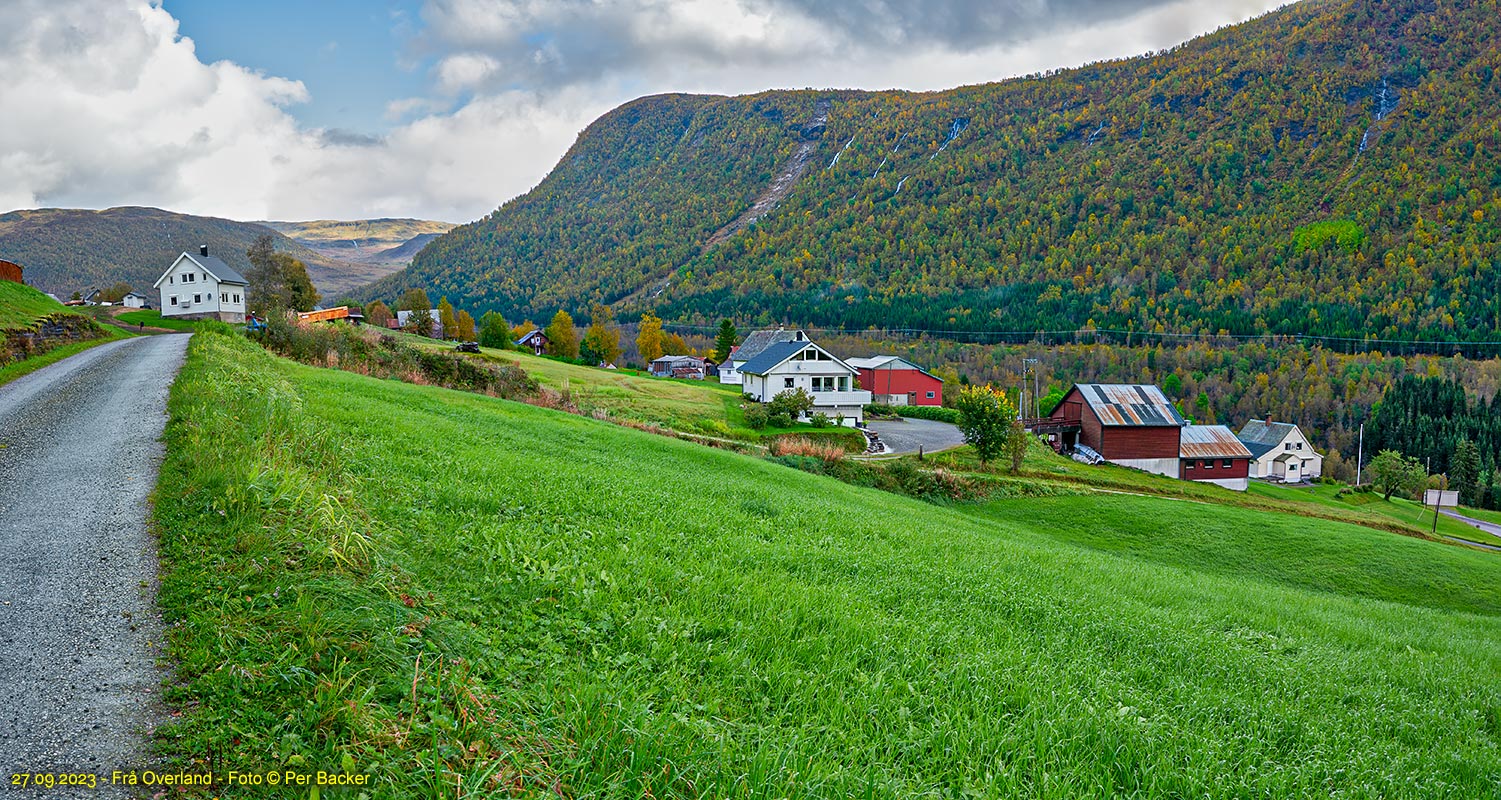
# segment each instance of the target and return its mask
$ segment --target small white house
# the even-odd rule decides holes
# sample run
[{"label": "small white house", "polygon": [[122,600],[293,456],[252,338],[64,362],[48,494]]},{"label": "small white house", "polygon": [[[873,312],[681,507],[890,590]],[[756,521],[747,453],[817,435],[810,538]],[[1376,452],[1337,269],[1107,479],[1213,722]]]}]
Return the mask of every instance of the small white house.
[{"label": "small white house", "polygon": [[125,307],[135,309],[145,308],[149,306],[149,297],[132,291],[127,293],[122,297],[121,304]]},{"label": "small white house", "polygon": [[182,253],[154,284],[160,295],[159,309],[162,316],[189,319],[215,319],[230,323],[243,323],[245,319],[248,283],[243,276],[220,259],[209,255],[209,247],[204,245],[197,254]]},{"label": "small white house", "polygon": [[863,407],[871,402],[871,392],[858,389],[858,371],[804,337],[798,340],[777,342],[763,349],[754,357],[739,367],[744,392],[757,402],[769,402],[780,392],[802,388],[814,397],[814,405],[809,414],[822,413],[833,419],[842,418],[845,425],[853,426],[863,420]]},{"label": "small white house", "polygon": [[[444,339],[444,332],[441,320],[440,309],[430,309],[429,313],[432,323],[432,338],[439,339]],[[417,312],[410,310],[402,310],[397,312],[396,322],[399,328],[405,329],[411,320],[411,316]]]},{"label": "small white house", "polygon": [[1295,424],[1274,422],[1252,419],[1244,426],[1237,437],[1254,456],[1250,464],[1250,477],[1277,481],[1290,484],[1314,480],[1322,475],[1323,456],[1319,454],[1299,428]]}]

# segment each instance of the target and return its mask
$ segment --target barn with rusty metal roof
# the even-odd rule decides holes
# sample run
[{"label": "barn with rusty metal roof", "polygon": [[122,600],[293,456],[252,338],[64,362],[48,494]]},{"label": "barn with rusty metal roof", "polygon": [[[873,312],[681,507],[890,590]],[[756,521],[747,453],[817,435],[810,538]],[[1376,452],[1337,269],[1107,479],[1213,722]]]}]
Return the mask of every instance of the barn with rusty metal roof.
[{"label": "barn with rusty metal roof", "polygon": [[1230,428],[1220,425],[1187,425],[1180,430],[1180,476],[1186,480],[1212,483],[1237,491],[1247,491],[1251,460],[1255,457]]},{"label": "barn with rusty metal roof", "polygon": [[1186,421],[1159,387],[1149,385],[1101,384],[1075,384],[1049,417],[1048,426],[1056,431],[1055,444],[1066,453],[1082,445],[1092,450],[1106,461],[1172,477],[1180,477],[1180,433]]}]

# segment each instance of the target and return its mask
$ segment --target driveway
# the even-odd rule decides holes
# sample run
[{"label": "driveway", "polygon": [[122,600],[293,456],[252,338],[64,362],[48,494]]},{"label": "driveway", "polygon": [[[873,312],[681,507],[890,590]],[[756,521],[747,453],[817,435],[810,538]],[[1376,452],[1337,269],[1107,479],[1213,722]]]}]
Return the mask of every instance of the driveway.
[{"label": "driveway", "polygon": [[[167,391],[183,360],[189,336],[163,335],[128,339],[95,347],[0,387],[0,641],[0,777],[18,797],[124,797],[125,788],[108,786],[109,771],[139,769],[149,765],[148,735],[160,716],[158,658],[162,632],[154,601],[157,572],[155,543],[147,529],[148,500],[161,462]],[[13,790],[11,775],[41,771],[103,774],[99,789]]]},{"label": "driveway", "polygon": [[955,425],[935,421],[903,418],[896,420],[873,420],[867,422],[867,427],[877,434],[886,447],[886,454],[905,454],[918,452],[920,447],[926,454],[954,448],[965,444],[963,435]]}]

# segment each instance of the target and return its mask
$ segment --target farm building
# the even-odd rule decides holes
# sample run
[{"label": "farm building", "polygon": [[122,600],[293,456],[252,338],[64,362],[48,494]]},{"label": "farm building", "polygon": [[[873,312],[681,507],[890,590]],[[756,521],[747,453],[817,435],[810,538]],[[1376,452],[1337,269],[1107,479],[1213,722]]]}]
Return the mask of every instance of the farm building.
[{"label": "farm building", "polygon": [[539,356],[545,353],[549,342],[547,337],[543,331],[539,329],[534,329],[515,341],[516,346],[531,348],[534,354]]},{"label": "farm building", "polygon": [[1297,483],[1307,480],[1314,480],[1321,476],[1323,457],[1316,451],[1297,425],[1252,419],[1242,429],[1237,437],[1254,456],[1250,466],[1250,477],[1272,480],[1287,483]]},{"label": "farm building", "polygon": [[308,312],[299,312],[298,317],[300,321],[309,322],[340,321],[357,325],[363,322],[364,318],[360,312],[351,310],[347,305],[325,309],[318,309]]},{"label": "farm building", "polygon": [[182,253],[154,284],[160,295],[159,309],[162,316],[186,319],[214,319],[231,323],[244,323],[245,317],[248,283],[244,277],[220,259],[210,255],[208,245],[203,245],[197,254]]},{"label": "farm building", "polygon": [[896,356],[877,356],[868,358],[850,359],[847,363],[858,370],[861,389],[869,390],[875,403],[897,406],[941,406],[943,401],[943,381],[915,364]]},{"label": "farm building", "polygon": [[743,391],[757,402],[770,402],[778,393],[801,388],[813,396],[814,405],[809,414],[823,413],[832,419],[842,419],[845,425],[855,425],[862,421],[864,408],[871,400],[871,393],[857,388],[858,371],[805,338],[797,340],[777,342],[763,349],[753,358],[740,366]]},{"label": "farm building", "polygon": [[1158,387],[1149,385],[1075,384],[1046,420],[1033,427],[1040,433],[1051,433],[1054,447],[1061,452],[1071,452],[1079,445],[1086,446],[1111,463],[1172,477],[1180,477],[1180,433],[1186,422]]},{"label": "farm building", "polygon": [[742,384],[741,367],[772,345],[787,342],[807,342],[808,338],[803,330],[785,330],[780,328],[776,330],[763,330],[750,333],[738,347],[733,348],[729,357],[719,368],[720,383],[736,385]]},{"label": "farm building", "polygon": [[10,261],[0,259],[0,280],[3,280],[18,283],[23,283],[23,270],[20,265]]},{"label": "farm building", "polygon": [[709,365],[705,359],[696,356],[686,355],[669,355],[653,360],[649,366],[649,373],[658,377],[671,377],[698,380],[705,380]]},{"label": "farm building", "polygon": [[138,309],[150,307],[149,298],[146,296],[132,291],[125,294],[121,300],[121,305],[128,308]]},{"label": "farm building", "polygon": [[1180,462],[1181,477],[1185,480],[1211,483],[1237,491],[1247,491],[1252,454],[1228,427],[1218,425],[1187,425],[1180,430]]}]

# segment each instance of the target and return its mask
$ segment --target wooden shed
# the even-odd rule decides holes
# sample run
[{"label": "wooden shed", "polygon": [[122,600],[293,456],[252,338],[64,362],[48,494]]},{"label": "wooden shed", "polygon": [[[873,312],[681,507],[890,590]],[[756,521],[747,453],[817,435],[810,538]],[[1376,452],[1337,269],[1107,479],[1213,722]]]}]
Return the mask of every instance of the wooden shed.
[{"label": "wooden shed", "polygon": [[1149,385],[1094,384],[1075,384],[1050,415],[1049,422],[1062,431],[1055,443],[1061,452],[1070,452],[1079,444],[1093,450],[1108,462],[1172,477],[1180,477],[1180,434],[1186,422],[1159,388]]},{"label": "wooden shed", "polygon": [[23,269],[19,264],[6,260],[0,259],[0,280],[10,281],[17,283],[23,283]]}]

